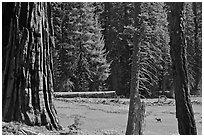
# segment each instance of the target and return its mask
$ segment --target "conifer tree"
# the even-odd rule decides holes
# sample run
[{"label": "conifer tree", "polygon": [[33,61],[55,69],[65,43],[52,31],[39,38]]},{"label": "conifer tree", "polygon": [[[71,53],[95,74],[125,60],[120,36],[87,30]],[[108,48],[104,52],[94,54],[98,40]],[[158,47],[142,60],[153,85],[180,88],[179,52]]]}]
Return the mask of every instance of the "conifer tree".
[{"label": "conifer tree", "polygon": [[[61,82],[70,89],[74,91],[80,91],[97,90],[99,89],[99,85],[102,86],[104,81],[106,80],[109,75],[109,65],[106,60],[106,55],[103,41],[103,37],[101,34],[100,22],[99,22],[97,13],[95,7],[94,3],[82,3],[76,2],[78,3],[61,3],[61,10],[62,14],[58,17],[54,17],[56,21],[56,37],[60,29],[60,33],[59,38],[55,37],[60,41],[57,45],[59,48],[58,52],[59,56],[60,67],[58,72],[62,72],[59,76],[61,77]],[[62,23],[58,26],[57,20]],[[54,11],[57,15],[58,11],[56,9],[56,12]]]},{"label": "conifer tree", "polygon": [[165,8],[165,4],[162,2],[157,3],[153,2],[145,2],[141,4],[141,25],[142,29],[141,38],[141,47],[140,51],[141,57],[141,62],[146,63],[149,65],[144,68],[146,68],[146,72],[141,70],[141,78],[142,76],[144,81],[141,81],[142,89],[144,92],[144,88],[148,92],[150,88],[152,92],[153,92],[157,90],[161,90],[165,91],[166,89],[166,84],[167,84],[166,80],[169,74],[168,68],[170,65],[170,56],[169,37],[168,30],[167,26],[168,26],[166,9]]},{"label": "conifer tree", "polygon": [[192,7],[192,3],[190,2],[186,2],[188,3],[184,3],[184,12],[183,16],[184,20],[183,23],[184,21],[184,34],[187,46],[187,58],[189,79],[190,87],[191,90],[195,83],[195,73],[193,69],[193,68],[195,64],[195,60],[194,55],[196,51],[195,50],[195,42],[194,35],[192,35],[195,31],[194,16]]},{"label": "conifer tree", "polygon": [[198,29],[200,32],[200,27],[198,27],[199,22],[199,18],[197,14],[197,11],[199,11],[199,7],[196,8],[196,12],[194,9],[195,9],[195,5],[198,5],[198,3],[193,4],[192,2],[187,2],[185,3],[184,4],[184,11],[183,15],[184,23],[184,35],[187,45],[187,59],[189,79],[191,93],[194,94],[198,93],[199,89],[198,85],[200,80],[201,74],[201,48],[199,40]]},{"label": "conifer tree", "polygon": [[130,61],[132,49],[132,44],[133,40],[132,39],[133,35],[127,35],[123,33],[126,28],[126,26],[133,25],[133,10],[134,5],[130,3],[106,2],[102,4],[103,10],[101,14],[100,15],[100,19],[102,23],[102,28],[103,28],[102,32],[104,36],[105,47],[108,52],[107,60],[112,62],[111,65],[111,74],[107,82],[108,82],[109,90],[115,90],[118,95],[129,95],[130,79]]},{"label": "conifer tree", "polygon": [[194,56],[195,58],[195,65],[193,69],[194,69],[195,75],[195,83],[193,88],[192,89],[192,93],[198,93],[199,90],[201,92],[198,94],[201,94],[202,90],[202,3],[200,2],[193,2],[193,6],[194,20],[195,28],[194,37],[195,47],[195,51],[196,51]]}]

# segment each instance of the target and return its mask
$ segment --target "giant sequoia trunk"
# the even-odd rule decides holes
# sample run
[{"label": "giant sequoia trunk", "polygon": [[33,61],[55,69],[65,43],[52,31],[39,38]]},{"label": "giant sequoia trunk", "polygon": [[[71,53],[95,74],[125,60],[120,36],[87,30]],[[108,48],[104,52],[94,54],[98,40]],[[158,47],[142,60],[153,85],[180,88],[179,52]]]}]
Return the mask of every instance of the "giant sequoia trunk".
[{"label": "giant sequoia trunk", "polygon": [[[137,33],[138,32],[135,32],[134,37],[133,57],[132,60],[131,77],[130,92],[130,100],[129,111],[127,127],[126,131],[126,135],[139,135],[143,134],[144,128],[144,119],[145,109],[144,102],[141,102],[141,100],[139,94],[139,70],[138,66],[139,58],[139,53],[138,55],[139,49],[139,37]],[[136,2],[134,4],[135,11],[134,18],[135,24],[135,28],[137,28],[139,24],[138,16],[140,12],[140,3]]]},{"label": "giant sequoia trunk", "polygon": [[53,102],[53,87],[52,58],[51,51],[54,46],[54,40],[52,23],[51,18],[51,14],[50,3],[25,3],[27,2],[19,3],[2,3],[2,29],[3,27],[2,33],[3,39],[2,44],[3,58],[2,67],[3,71],[2,78],[2,121],[20,121],[24,122],[29,125],[45,125],[49,128],[52,129],[53,126],[56,130],[60,127],[55,108]]},{"label": "giant sequoia trunk", "polygon": [[170,38],[171,44],[170,42],[171,50],[171,54],[173,66],[174,74],[174,87],[175,91],[176,109],[176,117],[178,121],[178,126],[179,134],[184,135],[197,134],[195,121],[194,119],[194,115],[190,99],[189,86],[187,70],[186,63],[186,43],[184,37],[183,22],[182,15],[183,7],[183,3],[171,3],[170,5],[171,11],[170,18]]}]

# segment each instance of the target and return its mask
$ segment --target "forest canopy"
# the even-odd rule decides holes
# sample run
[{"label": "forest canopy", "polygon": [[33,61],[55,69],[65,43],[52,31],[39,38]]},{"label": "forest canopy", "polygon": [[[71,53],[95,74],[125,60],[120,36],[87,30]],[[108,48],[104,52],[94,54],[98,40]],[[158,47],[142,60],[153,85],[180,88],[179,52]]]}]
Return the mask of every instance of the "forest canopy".
[{"label": "forest canopy", "polygon": [[[61,91],[66,91],[70,92],[79,91],[116,91],[117,95],[129,97],[130,92],[130,82],[134,31],[137,31],[140,42],[140,58],[139,93],[147,97],[153,97],[163,93],[169,97],[173,97],[174,88],[173,83],[173,69],[170,53],[170,32],[168,18],[170,11],[168,3],[160,2],[145,2],[140,5],[141,12],[138,17],[139,23],[135,29],[134,24],[134,4],[127,2],[116,2],[106,3],[102,2],[82,3],[79,2],[71,3],[56,2],[52,4],[52,15],[54,27],[56,48],[53,52],[54,62],[54,87],[56,92]],[[187,62],[191,94],[200,94],[201,84],[201,63],[202,56],[201,51],[202,21],[201,14],[202,12],[201,3],[186,2],[184,6],[183,16],[185,28],[185,39],[187,43]]]},{"label": "forest canopy", "polygon": [[166,102],[160,102],[160,97],[169,98],[175,98],[175,107],[176,111],[175,115],[178,121],[178,130],[179,134],[183,135],[197,134],[196,123],[194,118],[194,114],[191,102],[191,95],[202,95],[202,2],[172,2],[168,3],[162,2],[101,2],[4,2],[2,5],[2,114],[2,121],[7,122],[16,121],[24,123],[30,126],[44,126],[50,130],[54,129],[59,130],[63,129],[61,125],[54,105],[55,99],[54,92],[97,93],[109,93],[103,91],[112,91],[116,95],[112,102],[119,102],[119,99],[123,97],[130,98],[128,120],[126,132],[127,135],[137,134],[142,135],[144,130],[145,102],[140,98],[158,98],[158,104]]}]

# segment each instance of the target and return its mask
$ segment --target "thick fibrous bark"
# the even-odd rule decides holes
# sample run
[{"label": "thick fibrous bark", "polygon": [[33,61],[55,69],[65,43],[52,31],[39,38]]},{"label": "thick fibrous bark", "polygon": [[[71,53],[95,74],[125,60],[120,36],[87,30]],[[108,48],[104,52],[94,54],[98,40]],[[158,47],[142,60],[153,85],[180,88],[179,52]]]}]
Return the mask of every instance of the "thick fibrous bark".
[{"label": "thick fibrous bark", "polygon": [[53,29],[51,19],[51,11],[49,3],[20,3],[3,3],[3,12],[2,16],[3,26],[3,45],[2,43],[3,51],[3,74],[2,78],[3,82],[2,87],[2,115],[3,121],[21,121],[27,124],[32,125],[45,125],[52,130],[52,126],[56,129],[59,129],[60,125],[57,116],[56,111],[53,104],[53,94],[52,61],[51,51],[54,46],[54,42]]},{"label": "thick fibrous bark", "polygon": [[[139,51],[139,37],[135,31],[134,40],[133,57],[132,62],[131,75],[130,100],[129,112],[128,119],[127,127],[126,131],[126,135],[131,135],[136,134],[134,135],[139,135],[143,134],[144,128],[144,123],[145,107],[143,102],[141,102],[139,94],[139,79],[138,81],[139,75],[138,67],[139,57],[138,53]],[[135,4],[134,2],[135,13],[134,17],[135,23],[135,27],[138,27],[139,23],[138,16],[140,12],[140,3],[136,2]]]},{"label": "thick fibrous bark", "polygon": [[197,134],[195,121],[194,119],[194,115],[190,99],[189,88],[188,77],[186,63],[186,43],[184,37],[182,13],[183,9],[183,3],[171,3],[170,5],[171,11],[170,18],[169,18],[171,30],[170,37],[171,54],[173,66],[174,74],[174,80],[176,107],[176,117],[178,121],[178,126],[179,134],[184,135]]}]

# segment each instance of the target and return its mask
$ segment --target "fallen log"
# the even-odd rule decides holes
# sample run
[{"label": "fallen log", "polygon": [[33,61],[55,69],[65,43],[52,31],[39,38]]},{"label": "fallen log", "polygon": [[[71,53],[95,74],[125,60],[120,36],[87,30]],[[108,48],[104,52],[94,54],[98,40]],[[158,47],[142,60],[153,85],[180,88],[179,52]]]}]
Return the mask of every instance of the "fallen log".
[{"label": "fallen log", "polygon": [[117,96],[115,91],[102,91],[98,92],[55,92],[54,95],[56,98],[72,98],[76,97],[89,98],[113,98]]}]

